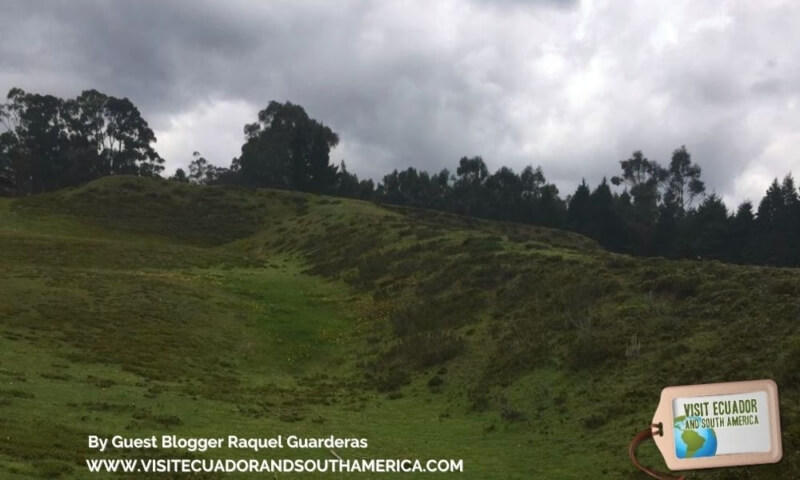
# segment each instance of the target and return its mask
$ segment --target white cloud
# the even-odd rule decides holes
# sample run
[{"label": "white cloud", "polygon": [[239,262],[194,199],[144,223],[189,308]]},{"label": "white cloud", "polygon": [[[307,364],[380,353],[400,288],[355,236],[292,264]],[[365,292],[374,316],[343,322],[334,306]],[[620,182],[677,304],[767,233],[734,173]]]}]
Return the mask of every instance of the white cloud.
[{"label": "white cloud", "polygon": [[[800,96],[800,3],[787,1],[752,2],[649,0],[518,1],[446,0],[426,2],[423,8],[402,0],[322,2],[278,1],[263,5],[243,0],[225,2],[142,2],[103,4],[77,1],[39,11],[26,2],[8,2],[4,11],[8,27],[0,32],[0,86],[72,95],[82,88],[96,88],[109,94],[131,97],[157,130],[159,151],[173,167],[186,165],[195,149],[220,166],[239,154],[243,125],[271,100],[290,100],[339,133],[342,141],[331,160],[345,159],[351,171],[378,179],[393,168],[453,169],[462,155],[482,155],[493,170],[505,164],[519,171],[527,164],[539,165],[568,194],[584,176],[591,184],[617,173],[618,162],[640,148],[650,158],[667,163],[673,150],[684,143],[702,168],[709,188],[723,195],[730,206],[746,196],[756,201],[774,177],[800,169],[791,147],[800,129],[797,113]],[[36,58],[20,54],[25,45],[36,45]]]},{"label": "white cloud", "polygon": [[218,100],[207,102],[196,106],[190,110],[167,117],[163,122],[165,127],[154,130],[157,138],[156,146],[159,153],[165,160],[165,172],[171,173],[178,168],[187,168],[194,151],[199,151],[209,162],[218,166],[229,166],[231,159],[239,154],[239,150],[244,140],[243,126],[256,120],[257,109],[242,100]]}]

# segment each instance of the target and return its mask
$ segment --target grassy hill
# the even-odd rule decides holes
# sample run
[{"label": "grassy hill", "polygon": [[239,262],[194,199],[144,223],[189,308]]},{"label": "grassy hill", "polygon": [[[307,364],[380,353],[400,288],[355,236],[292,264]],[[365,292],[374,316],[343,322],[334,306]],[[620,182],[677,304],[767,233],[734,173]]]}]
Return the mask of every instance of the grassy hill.
[{"label": "grassy hill", "polygon": [[[300,193],[186,185],[151,179],[117,177],[50,194],[0,202],[0,478],[104,478],[86,471],[84,459],[110,457],[254,457],[250,452],[224,450],[205,454],[132,450],[107,456],[88,450],[86,435],[274,436],[279,435],[366,437],[369,449],[336,451],[344,458],[464,458],[464,475],[431,474],[438,478],[511,479],[548,478],[640,478],[627,459],[626,446],[636,432],[649,423],[663,386],[774,377],[780,386],[785,457],[776,465],[691,473],[691,478],[800,478],[800,331],[800,271],[724,265],[719,263],[638,259],[606,252],[589,239],[566,232]],[[261,452],[256,457],[333,458],[328,450]],[[663,465],[654,445],[640,448],[645,463]],[[330,475],[279,474],[276,478],[337,478]],[[359,474],[359,478],[394,478],[390,476]]]}]

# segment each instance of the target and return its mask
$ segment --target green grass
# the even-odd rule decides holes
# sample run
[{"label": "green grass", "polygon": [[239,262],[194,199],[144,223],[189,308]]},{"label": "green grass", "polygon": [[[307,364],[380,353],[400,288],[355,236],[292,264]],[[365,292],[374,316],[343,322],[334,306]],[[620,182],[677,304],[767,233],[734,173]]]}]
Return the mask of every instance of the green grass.
[{"label": "green grass", "polygon": [[[0,478],[88,478],[83,459],[101,456],[87,450],[86,435],[274,436],[279,435],[367,437],[369,449],[337,452],[347,458],[464,458],[464,475],[435,474],[431,477],[490,479],[567,478],[640,478],[626,458],[627,442],[649,422],[664,386],[769,377],[780,385],[785,457],[781,464],[691,473],[693,478],[788,478],[800,476],[798,409],[800,397],[800,275],[796,270],[730,266],[717,263],[639,259],[607,253],[585,237],[560,231],[290,192],[182,185],[159,180],[119,177],[41,196],[0,202]],[[278,457],[332,458],[326,450],[284,451]],[[656,467],[662,464],[653,444],[641,447],[642,459]],[[247,457],[247,452],[223,450],[208,457]],[[335,478],[330,476],[279,474],[277,478]],[[147,452],[127,451],[120,456],[148,458]],[[390,475],[359,475],[363,478],[395,478]]]}]

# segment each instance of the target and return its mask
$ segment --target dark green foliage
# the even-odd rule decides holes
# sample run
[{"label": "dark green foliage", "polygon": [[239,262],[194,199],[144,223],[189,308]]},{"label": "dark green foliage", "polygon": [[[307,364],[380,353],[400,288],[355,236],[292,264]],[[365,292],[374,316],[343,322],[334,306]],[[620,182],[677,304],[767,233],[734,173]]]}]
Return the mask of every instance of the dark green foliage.
[{"label": "dark green foliage", "polygon": [[613,355],[609,348],[607,343],[601,339],[595,338],[595,334],[589,329],[578,331],[576,338],[570,346],[567,353],[567,362],[569,366],[576,370],[590,369],[599,367],[613,358]]},{"label": "dark green foliage", "polygon": [[[710,258],[739,263],[764,263],[780,265],[800,265],[800,243],[792,240],[800,237],[800,199],[792,178],[788,175],[781,185],[776,179],[759,206],[758,216],[753,213],[751,204],[745,203],[736,216],[729,216],[722,199],[713,193],[705,198],[705,183],[700,179],[701,167],[693,162],[686,146],[674,150],[668,169],[637,151],[628,159],[620,162],[623,174],[612,178],[612,184],[626,187],[622,193],[613,193],[605,179],[592,192],[584,180],[566,203],[561,200],[554,185],[548,184],[540,168],[528,167],[519,175],[505,166],[490,175],[482,157],[462,157],[453,177],[446,169],[435,176],[412,168],[387,174],[376,191],[377,200],[388,203],[448,211],[473,216],[570,229],[591,237],[609,250],[648,256],[658,255],[675,258]],[[354,182],[350,179],[347,195],[353,196]],[[697,207],[693,206],[697,198],[704,198]]]},{"label": "dark green foliage", "polygon": [[394,348],[387,353],[387,360],[392,361],[399,360],[403,363],[409,364],[417,368],[426,368],[441,364],[457,356],[464,350],[465,344],[463,340],[455,334],[442,331],[429,331],[402,337]]},{"label": "dark green foliage", "polygon": [[433,388],[439,387],[444,384],[444,379],[439,375],[437,374],[435,375],[429,379],[427,383],[428,387]]},{"label": "dark green foliage", "polygon": [[182,168],[178,168],[175,173],[170,179],[171,180],[181,183],[185,183],[189,182],[189,179],[185,172]]},{"label": "dark green foliage", "polygon": [[329,151],[338,144],[339,138],[331,129],[314,119],[310,118],[302,107],[288,102],[282,104],[272,100],[267,107],[259,112],[257,122],[246,125],[244,129],[246,141],[242,148],[242,153],[237,162],[239,175],[243,183],[256,186],[284,188],[302,191],[332,193],[337,181],[337,167],[329,164]]},{"label": "dark green foliage", "polygon": [[391,369],[382,374],[376,381],[376,387],[379,392],[388,392],[395,391],[410,383],[410,377],[405,371],[398,369]]},{"label": "dark green foliage", "polygon": [[656,162],[646,158],[641,151],[634,151],[630,159],[619,161],[623,172],[621,176],[612,177],[612,182],[616,185],[624,184],[629,188],[633,201],[633,209],[636,221],[645,226],[651,225],[656,217],[658,202],[662,196],[659,188],[668,177],[668,172]]},{"label": "dark green foliage", "polygon": [[594,413],[582,419],[582,423],[585,428],[590,430],[594,430],[604,425],[609,421],[606,415],[602,413]]},{"label": "dark green foliage", "polygon": [[[565,203],[554,184],[547,182],[541,168],[526,167],[519,174],[504,165],[492,174],[482,156],[461,157],[453,175],[447,168],[433,174],[411,167],[386,174],[376,188],[372,179],[360,179],[341,161],[338,167],[330,164],[329,153],[339,142],[339,136],[323,123],[310,117],[301,105],[271,101],[258,115],[258,121],[244,127],[246,139],[240,155],[227,168],[214,166],[196,151],[187,171],[179,168],[170,179],[183,183],[264,186],[349,197],[450,212],[469,216],[569,229],[590,237],[609,250],[639,255],[678,258],[711,258],[729,262],[800,266],[800,196],[791,174],[772,184],[755,212],[748,201],[731,217],[720,198],[712,193],[696,206],[694,201],[706,195],[700,169],[685,146],[675,149],[666,168],[637,151],[620,163],[621,173],[610,180],[625,190],[614,194],[605,179],[592,191],[584,180]],[[74,99],[28,93],[13,87],[0,108],[0,122],[5,130],[0,136],[0,196],[45,192],[81,184],[108,175],[159,176],[165,163],[154,150],[155,135],[132,102],[87,89]],[[414,231],[419,239],[432,234],[429,230]]]},{"label": "dark green foliage", "polygon": [[19,193],[38,193],[83,183],[106,175],[124,175],[157,176],[163,169],[163,161],[151,146],[156,140],[153,132],[130,100],[106,95],[94,90],[83,91],[76,99],[65,100],[51,95],[29,94],[18,88],[9,90],[8,103],[0,106],[0,120],[7,131],[0,135],[0,173],[14,178]]},{"label": "dark green foliage", "polygon": [[700,180],[701,169],[698,165],[691,163],[691,156],[684,145],[673,152],[672,158],[668,169],[669,179],[669,183],[665,195],[665,203],[673,205],[678,212],[682,213],[686,211],[690,206],[695,197],[702,195],[705,191],[705,187],[704,182]]},{"label": "dark green foliage", "polygon": [[565,204],[558,196],[556,185],[547,184],[540,168],[526,167],[520,176],[506,166],[490,176],[486,165],[481,157],[462,157],[453,177],[447,169],[433,175],[411,168],[401,171],[395,170],[384,177],[376,192],[377,199],[387,203],[440,210],[472,216],[551,226],[561,226],[566,212]]},{"label": "dark green foliage", "polygon": [[198,151],[193,152],[193,159],[189,165],[189,173],[188,178],[181,168],[177,170],[175,176],[171,178],[177,181],[189,181],[196,184],[206,185],[223,184],[233,184],[237,183],[235,176],[236,172],[226,168],[218,167],[209,163]]},{"label": "dark green foliage", "polygon": [[375,188],[372,179],[359,180],[357,175],[348,171],[344,160],[341,160],[336,177],[336,181],[334,189],[335,194],[346,197],[354,198],[358,198],[366,200],[372,199]]},{"label": "dark green foliage", "polygon": [[569,200],[569,205],[567,213],[567,220],[569,228],[575,231],[586,234],[589,229],[589,223],[591,218],[590,205],[590,191],[588,186],[583,179],[576,191]]},{"label": "dark green foliage", "polygon": [[678,299],[682,299],[694,296],[698,291],[698,280],[692,276],[671,274],[660,277],[653,284],[653,291],[657,293],[670,295]]},{"label": "dark green foliage", "polygon": [[526,418],[525,414],[521,411],[517,409],[513,406],[508,398],[504,397],[500,399],[500,415],[503,420],[510,422],[517,422],[525,420]]},{"label": "dark green foliage", "polygon": [[781,356],[777,359],[776,374],[776,381],[784,388],[800,391],[800,341],[794,340],[786,346]]}]

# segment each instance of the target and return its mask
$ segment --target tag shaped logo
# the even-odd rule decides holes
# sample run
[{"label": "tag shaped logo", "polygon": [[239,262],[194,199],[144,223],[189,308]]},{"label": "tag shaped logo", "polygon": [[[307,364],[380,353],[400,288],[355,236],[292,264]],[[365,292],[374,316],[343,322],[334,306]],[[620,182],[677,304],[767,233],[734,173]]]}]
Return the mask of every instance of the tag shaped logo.
[{"label": "tag shaped logo", "polygon": [[670,470],[693,469],[778,462],[782,457],[782,448],[777,385],[771,380],[752,381],[670,387],[664,389],[653,422],[662,426],[663,435],[653,437]]},{"label": "tag shaped logo", "polygon": [[701,428],[702,418],[698,417],[692,417],[680,416],[674,420],[676,457],[681,458],[694,458],[699,457],[714,456],[717,451],[717,438],[716,433],[713,428]]},{"label": "tag shaped logo", "polygon": [[770,451],[772,442],[770,433],[768,396],[766,390],[738,394],[683,398],[674,398],[673,403],[673,415],[679,415],[673,420],[676,457],[681,458],[693,458],[745,453],[762,453]]}]

